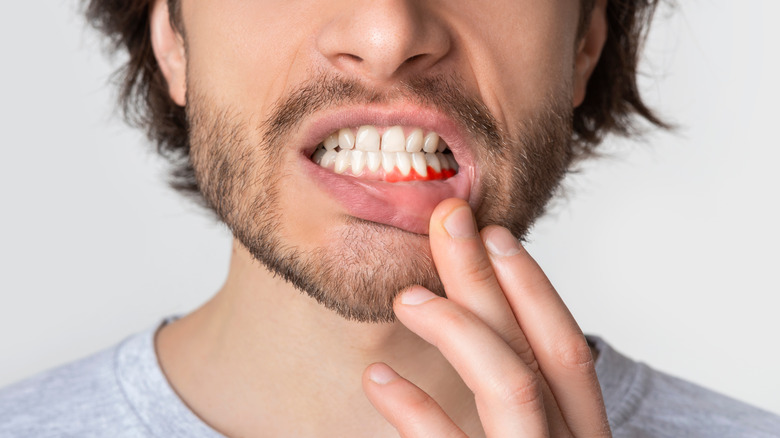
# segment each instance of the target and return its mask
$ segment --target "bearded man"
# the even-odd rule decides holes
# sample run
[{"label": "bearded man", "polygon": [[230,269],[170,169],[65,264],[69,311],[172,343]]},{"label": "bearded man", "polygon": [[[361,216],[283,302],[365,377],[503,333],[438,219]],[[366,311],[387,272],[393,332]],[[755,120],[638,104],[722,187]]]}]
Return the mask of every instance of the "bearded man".
[{"label": "bearded man", "polygon": [[228,279],[215,297],[190,315],[171,319],[106,351],[9,388],[0,396],[0,431],[6,436],[216,437],[509,436],[774,436],[780,429],[777,417],[657,372],[621,356],[600,339],[586,338],[544,274],[520,243],[574,162],[588,156],[607,133],[632,134],[637,118],[665,126],[643,103],[635,85],[639,48],[657,3],[653,0],[447,1],[92,0],[87,6],[89,19],[130,55],[124,74],[122,101],[129,118],[144,128],[172,164],[172,185],[198,200],[230,228],[235,238]]}]

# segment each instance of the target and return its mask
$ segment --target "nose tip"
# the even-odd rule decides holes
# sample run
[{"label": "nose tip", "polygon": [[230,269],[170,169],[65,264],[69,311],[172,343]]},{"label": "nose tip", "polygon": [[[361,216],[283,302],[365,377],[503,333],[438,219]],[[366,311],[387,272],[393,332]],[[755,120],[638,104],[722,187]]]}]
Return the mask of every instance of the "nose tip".
[{"label": "nose tip", "polygon": [[429,69],[436,64],[449,52],[451,43],[449,34],[445,26],[437,21],[434,16],[421,10],[420,2],[401,0],[380,0],[376,1],[354,1],[354,7],[348,12],[337,16],[326,25],[318,36],[317,43],[320,52],[337,70],[362,76],[370,80],[382,82]]}]

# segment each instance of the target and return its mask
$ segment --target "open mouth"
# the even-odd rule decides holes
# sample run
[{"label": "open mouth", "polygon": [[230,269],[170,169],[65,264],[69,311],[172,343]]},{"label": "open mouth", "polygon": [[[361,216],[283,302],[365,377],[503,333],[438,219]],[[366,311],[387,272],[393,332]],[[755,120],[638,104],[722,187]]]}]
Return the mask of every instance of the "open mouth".
[{"label": "open mouth", "polygon": [[458,173],[459,166],[448,146],[435,131],[424,132],[421,128],[394,126],[383,129],[370,125],[365,125],[358,128],[344,128],[332,133],[316,147],[311,157],[312,161],[321,167],[332,171],[338,174],[349,175],[366,180],[391,182],[447,180]]},{"label": "open mouth", "polygon": [[302,169],[316,188],[312,195],[321,191],[338,204],[348,216],[379,224],[387,225],[417,234],[427,234],[431,215],[437,204],[448,198],[458,198],[477,204],[479,181],[469,135],[450,117],[437,111],[404,102],[387,106],[367,105],[346,107],[317,114],[309,119],[298,143],[304,145],[299,156]]}]

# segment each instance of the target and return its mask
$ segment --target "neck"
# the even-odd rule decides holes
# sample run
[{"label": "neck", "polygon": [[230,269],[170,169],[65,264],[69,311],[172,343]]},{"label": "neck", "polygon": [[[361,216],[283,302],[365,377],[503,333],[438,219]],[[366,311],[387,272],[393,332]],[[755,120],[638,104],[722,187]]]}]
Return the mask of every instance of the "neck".
[{"label": "neck", "polygon": [[214,428],[228,436],[397,436],[396,432],[371,406],[361,390],[361,376],[366,366],[374,362],[385,362],[434,397],[451,417],[468,432],[479,427],[472,394],[449,364],[436,349],[422,340],[399,323],[370,324],[347,321],[273,275],[251,257],[243,246],[235,242],[229,275],[225,285],[214,298],[192,314],[164,327],[157,335],[156,346],[162,368],[175,390],[193,411]]}]

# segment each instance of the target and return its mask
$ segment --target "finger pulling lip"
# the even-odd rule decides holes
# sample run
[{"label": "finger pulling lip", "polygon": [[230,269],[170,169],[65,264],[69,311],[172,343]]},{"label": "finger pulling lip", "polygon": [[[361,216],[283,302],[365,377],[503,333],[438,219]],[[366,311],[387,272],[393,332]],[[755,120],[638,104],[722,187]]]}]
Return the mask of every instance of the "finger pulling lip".
[{"label": "finger pulling lip", "polygon": [[[361,219],[384,224],[418,234],[427,234],[430,217],[436,205],[447,198],[459,198],[467,201],[476,209],[478,176],[465,131],[452,119],[436,111],[407,104],[392,108],[366,106],[329,112],[312,119],[304,133],[303,147],[300,154],[301,164],[305,172],[313,179],[314,183],[344,207],[348,214]],[[460,168],[457,174],[444,180],[430,181],[395,182],[375,181],[358,178],[351,175],[337,174],[314,163],[310,158],[316,148],[326,137],[342,128],[363,126],[370,125],[379,127],[402,126],[420,128],[437,133],[448,146]]]}]

